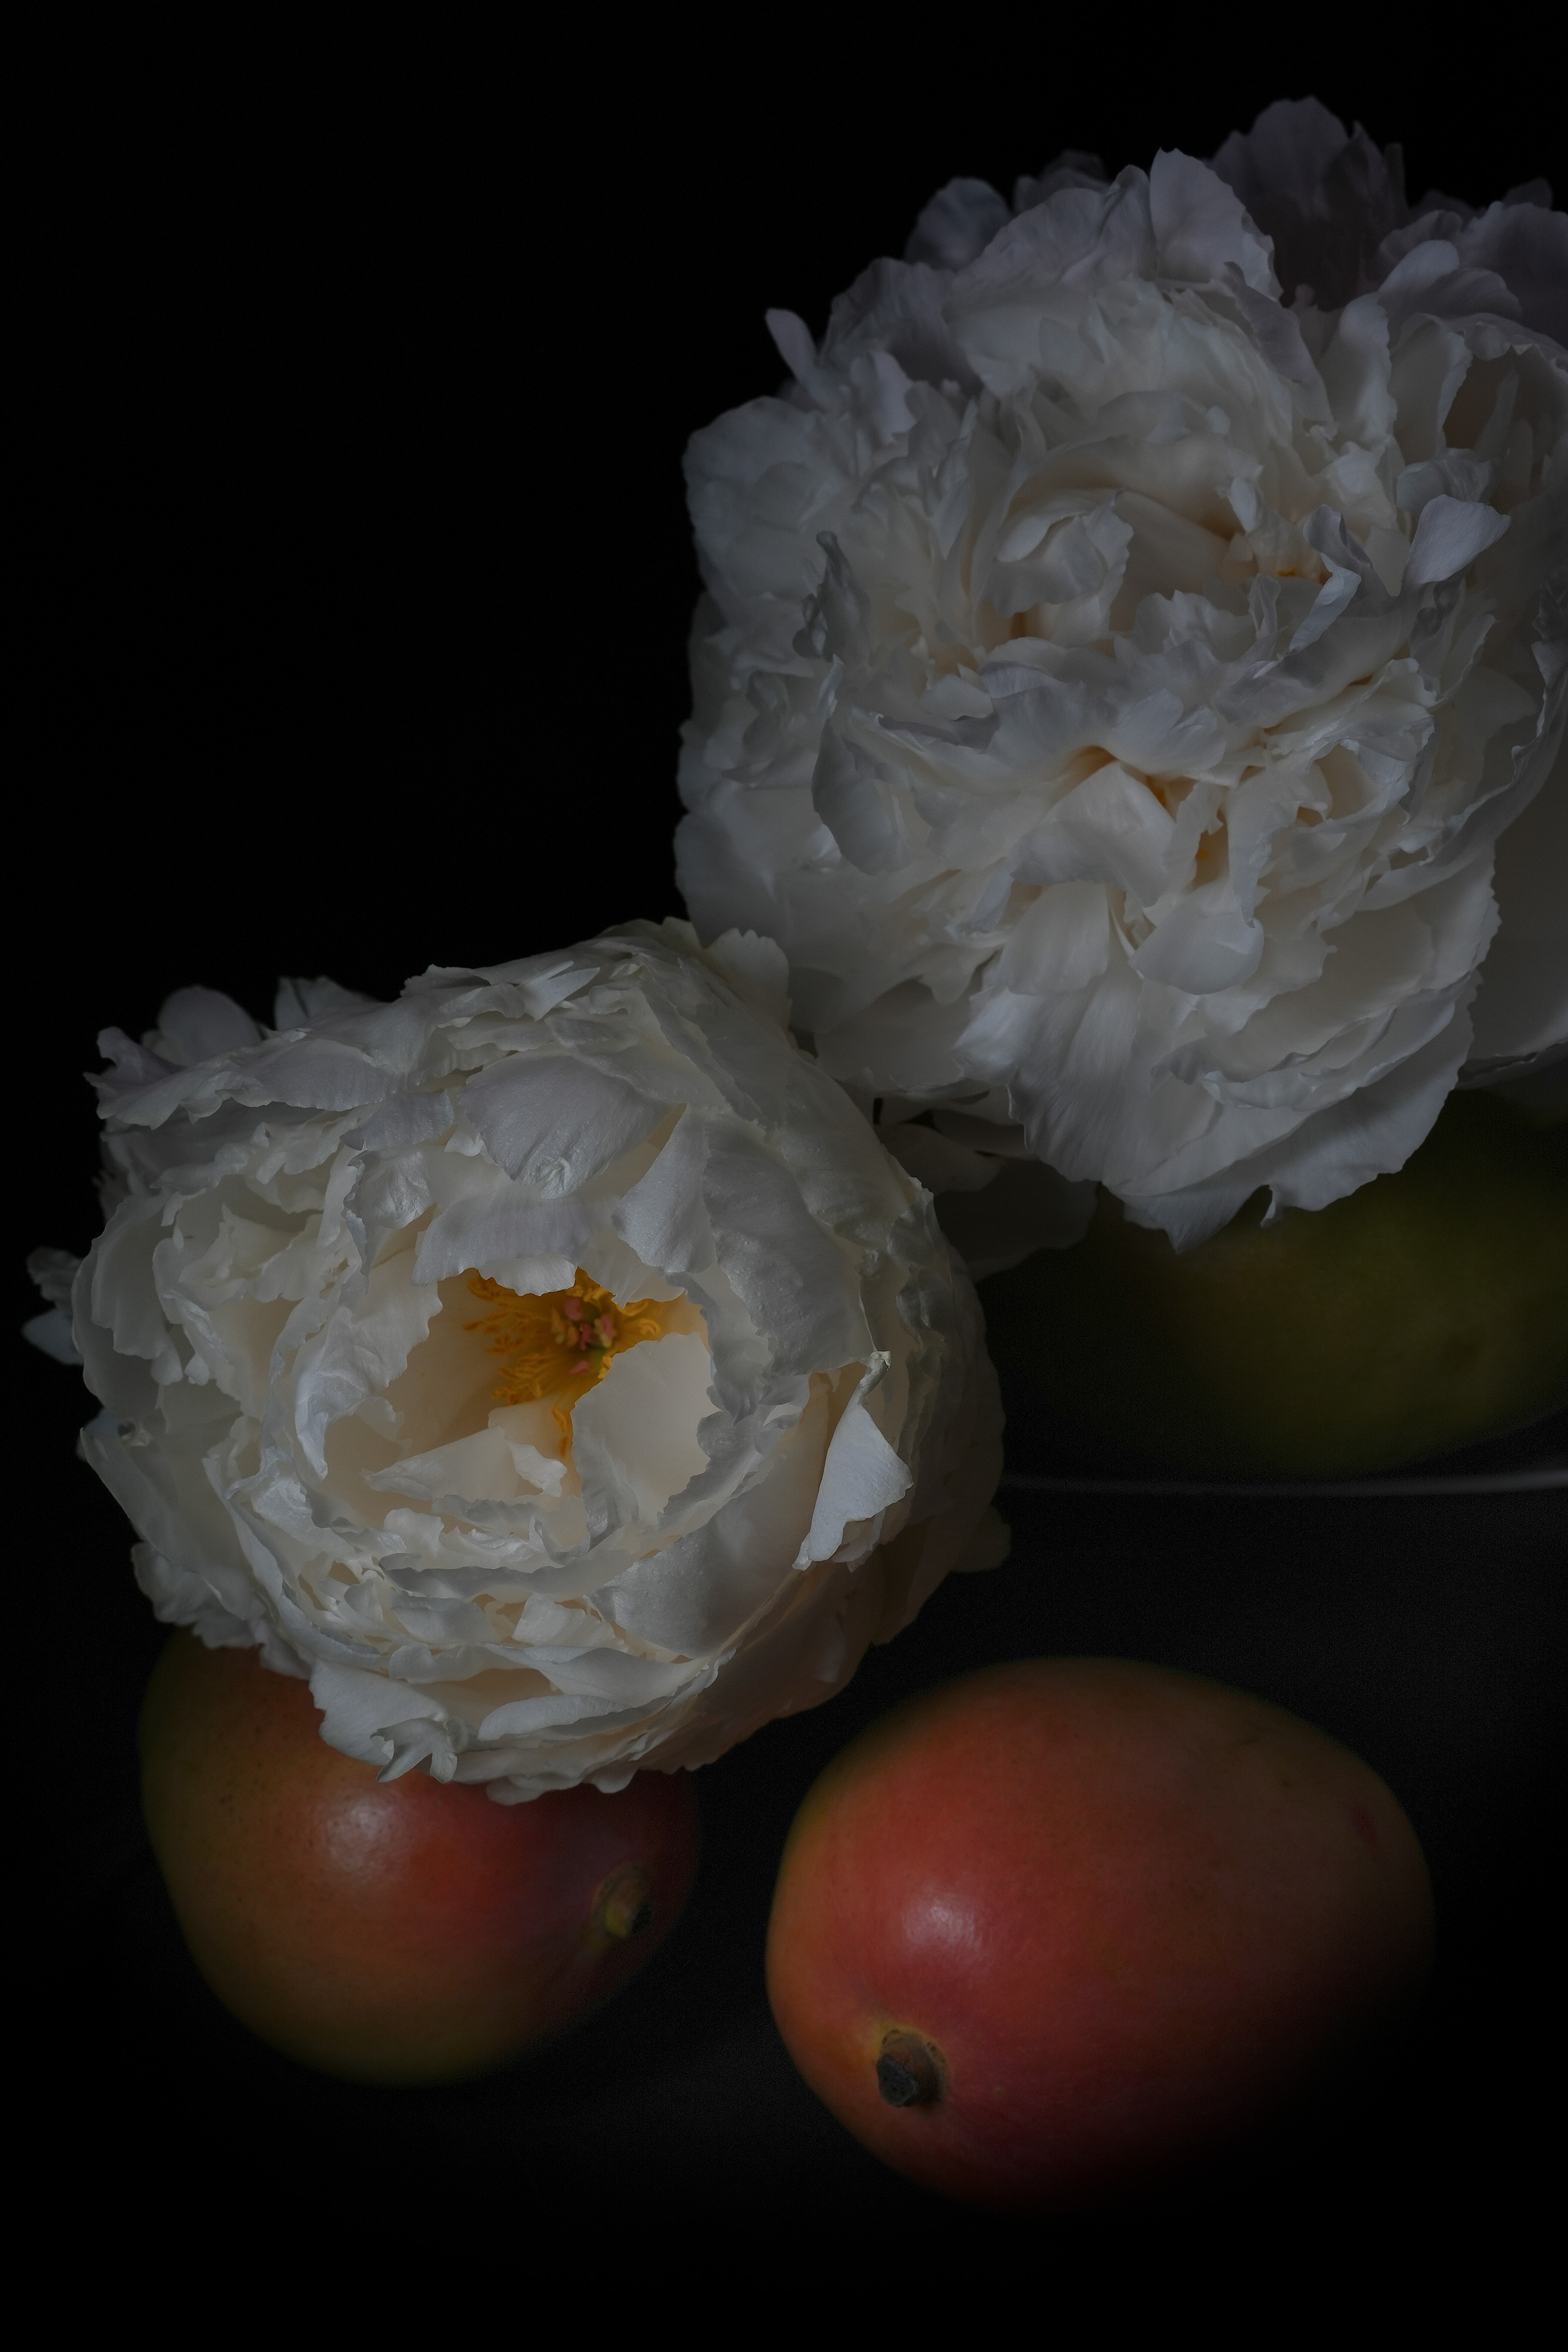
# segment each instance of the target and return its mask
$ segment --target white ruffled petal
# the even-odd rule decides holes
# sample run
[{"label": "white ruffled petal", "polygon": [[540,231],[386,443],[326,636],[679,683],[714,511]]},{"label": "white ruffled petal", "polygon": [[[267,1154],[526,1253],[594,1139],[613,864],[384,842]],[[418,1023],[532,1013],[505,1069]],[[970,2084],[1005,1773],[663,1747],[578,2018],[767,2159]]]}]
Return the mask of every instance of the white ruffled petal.
[{"label": "white ruffled petal", "polygon": [[[789,1040],[784,957],[768,938],[736,930],[706,954],[686,924],[635,925],[559,957],[426,973],[389,1007],[325,983],[289,983],[287,1033],[261,1042],[223,1002],[171,1000],[164,1054],[116,1040],[108,1145],[128,1192],[85,1263],[39,1256],[39,1279],[72,1304],[88,1382],[110,1407],[83,1446],[142,1535],[137,1572],[161,1616],[310,1676],[328,1739],[392,1778],[412,1769],[486,1784],[504,1802],[588,1780],[613,1789],[642,1766],[700,1763],[771,1716],[828,1696],[877,1632],[903,1621],[946,1568],[974,1554],[999,1465],[999,1412],[971,1292],[915,1185],[820,1065]],[[918,1539],[884,1570],[873,1554],[904,1531]]]},{"label": "white ruffled petal", "polygon": [[[1111,183],[1083,156],[1020,184],[1013,214],[981,183],[953,183],[923,215],[906,261],[877,263],[799,362],[810,406],[756,400],[694,442],[692,510],[707,589],[694,636],[695,707],[682,757],[678,875],[703,937],[742,924],[772,930],[788,956],[796,1021],[864,1105],[901,1098],[888,1123],[986,1096],[1070,1183],[1103,1182],[1175,1234],[1207,1224],[1180,1202],[1188,1180],[1228,1198],[1260,1154],[1324,1201],[1367,1180],[1343,1093],[1389,1083],[1374,1034],[1416,1060],[1429,1042],[1376,930],[1389,908],[1412,906],[1444,971],[1444,1019],[1490,960],[1476,1013],[1496,1076],[1559,1027],[1568,933],[1544,934],[1511,878],[1495,947],[1490,860],[1536,794],[1560,803],[1568,776],[1550,765],[1563,659],[1562,454],[1568,414],[1562,299],[1568,224],[1535,185],[1478,215],[1446,202],[1412,215],[1392,159],[1311,100],[1272,107],[1207,164],[1172,152]],[[1441,1093],[1413,1082],[1398,1130],[1413,1144]],[[876,359],[897,364],[897,418],[876,389]],[[1070,1227],[1040,1192],[1040,1244]]]}]

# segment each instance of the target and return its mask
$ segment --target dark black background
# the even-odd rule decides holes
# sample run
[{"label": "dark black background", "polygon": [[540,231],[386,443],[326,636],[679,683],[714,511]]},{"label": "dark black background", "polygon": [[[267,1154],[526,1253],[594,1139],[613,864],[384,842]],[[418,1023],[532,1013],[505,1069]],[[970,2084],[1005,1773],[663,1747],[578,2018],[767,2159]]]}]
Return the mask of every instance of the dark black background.
[{"label": "dark black background", "polygon": [[[250,47],[61,57],[39,72],[37,165],[24,192],[30,407],[17,472],[37,515],[17,638],[27,708],[11,887],[24,1143],[16,1236],[82,1249],[93,1233],[92,1035],[107,1021],[140,1034],[170,988],[199,979],[266,1015],[277,973],[323,971],[382,994],[430,961],[491,961],[570,940],[630,915],[678,912],[669,845],[693,566],[679,462],[689,432],[780,375],[760,314],[781,303],[821,330],[830,299],[955,172],[1010,183],[1069,145],[1145,164],[1160,143],[1205,153],[1276,94],[1316,93],[1405,148],[1412,193],[1435,183],[1478,204],[1555,164],[1544,76],[1443,68],[1356,27],[1337,67],[1247,60],[1239,34],[1098,19],[1066,38],[1041,16],[899,39],[894,24],[659,26],[488,46],[379,28],[361,56],[256,35]],[[137,1693],[160,1638],[129,1580],[124,1525],[70,1451],[82,1401],[74,1375],[24,1351],[10,1656],[26,1819],[43,1832],[28,2010],[50,2063],[31,2127],[83,2130],[130,2200],[153,2150],[177,2147],[191,2210],[308,2150],[319,2178],[488,2181],[519,2219],[594,2210],[823,2221],[891,2241],[925,2216],[946,2261],[1051,2262],[1062,2284],[1239,2274],[1249,2250],[1292,2279],[1529,2267],[1544,2031],[1561,2005],[1547,1912],[1558,1811],[1549,1801],[1558,1497],[1315,1502],[1011,1495],[1015,1558],[990,1580],[955,1580],[830,1709],[767,1732],[703,1777],[709,1860],[688,1920],[631,1994],[528,2075],[452,2095],[372,2095],[331,2087],[262,2051],[214,2007],[185,1961],[138,1827],[131,1735]],[[783,1828],[814,1771],[870,1713],[961,1664],[1050,1649],[1129,1654],[1193,1665],[1293,1706],[1358,1747],[1402,1795],[1429,1851],[1440,1904],[1443,1956],[1431,2004],[1403,2069],[1310,2160],[1186,2216],[1141,2216],[1064,2238],[958,2215],[885,2175],[814,2105],[773,2037],[760,1990],[760,1929]]]}]

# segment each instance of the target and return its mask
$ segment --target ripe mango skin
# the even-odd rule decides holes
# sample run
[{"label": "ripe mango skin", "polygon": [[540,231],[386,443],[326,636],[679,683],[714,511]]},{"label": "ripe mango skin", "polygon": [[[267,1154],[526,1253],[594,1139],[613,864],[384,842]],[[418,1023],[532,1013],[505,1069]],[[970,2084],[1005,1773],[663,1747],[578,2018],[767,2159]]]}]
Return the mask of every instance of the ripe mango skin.
[{"label": "ripe mango skin", "polygon": [[[699,1831],[689,1774],[642,1773],[614,1797],[585,1786],[502,1807],[477,1786],[439,1783],[417,1769],[390,1783],[324,1742],[308,1684],[268,1671],[253,1650],[210,1651],[184,1632],[168,1643],[150,1679],[140,1722],[143,1810],[152,1843],[193,1958],[218,1998],[261,2039],[313,2068],[363,2084],[413,2084],[460,2080],[502,2064],[583,2019],[640,1970],[677,1920],[695,1876]],[[643,1872],[653,1915],[631,1935],[610,1898]]]},{"label": "ripe mango skin", "polygon": [[[1408,1819],[1375,1771],[1325,1734],[1258,1698],[1175,1671],[1124,1660],[1047,1657],[982,1669],[904,1702],[844,1748],[809,1791],[785,1843],[768,1936],[768,1991],[783,2042],[810,2086],[843,2125],[894,2169],[959,2201],[1011,2212],[1069,2213],[1212,2183],[1216,2170],[1295,2146],[1354,2100],[1413,2011],[1430,1969],[1434,1917],[1427,1868]],[[889,2100],[877,2071],[890,2047],[924,2047],[939,2091],[905,2105]]]},{"label": "ripe mango skin", "polygon": [[1315,1213],[1291,1209],[1265,1230],[1261,1192],[1210,1240],[1178,1255],[1163,1234],[1129,1224],[1117,1201],[1103,1193],[1088,1235],[1072,1249],[1043,1252],[978,1286],[1019,1462],[1035,1440],[1088,1444],[1118,1466],[1227,1477],[1339,1477],[1384,1471],[1524,1426],[1568,1401],[1568,1123],[1536,1124],[1495,1095],[1453,1094],[1429,1138],[1404,1168]]}]

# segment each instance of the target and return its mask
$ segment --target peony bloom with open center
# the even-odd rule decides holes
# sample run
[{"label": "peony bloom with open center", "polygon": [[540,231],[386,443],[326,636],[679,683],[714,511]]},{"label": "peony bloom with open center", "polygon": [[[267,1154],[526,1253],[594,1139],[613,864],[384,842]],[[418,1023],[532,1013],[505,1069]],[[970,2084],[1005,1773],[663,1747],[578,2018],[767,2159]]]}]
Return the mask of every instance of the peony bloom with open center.
[{"label": "peony bloom with open center", "polygon": [[144,1047],[106,1032],[114,1071],[99,1081],[115,1206],[71,1288],[72,1330],[102,1412],[83,1445],[138,1528],[137,1573],[160,1614],[216,1645],[260,1644],[272,1665],[308,1677],[330,1742],[394,1775],[418,1764],[512,1801],[587,1780],[611,1790],[641,1768],[700,1765],[772,1717],[820,1702],[848,1680],[868,1643],[899,1631],[950,1568],[988,1566],[1006,1545],[988,1503],[1000,1466],[1000,1413],[972,1291],[935,1225],[929,1199],[785,1028],[784,962],[772,943],[734,935],[703,954],[686,924],[635,924],[570,950],[486,971],[433,969],[388,1005],[321,984],[285,983],[272,1034],[212,991],[182,991]]},{"label": "peony bloom with open center", "polygon": [[[1174,152],[1109,184],[1082,157],[1020,184],[1012,208],[983,183],[956,181],[922,215],[904,260],[877,262],[835,306],[820,348],[799,319],[769,314],[792,383],[695,436],[689,493],[707,590],[696,621],[679,874],[700,934],[742,922],[781,941],[799,1019],[843,1082],[881,1101],[896,1146],[934,1186],[983,1186],[1014,1155],[979,1247],[980,1269],[1082,1225],[1097,1181],[1184,1246],[1221,1226],[1253,1191],[1315,1208],[1404,1163],[1460,1074],[1505,1075],[1568,1036],[1568,960],[1560,907],[1568,786],[1561,763],[1568,531],[1568,224],[1539,185],[1477,215],[1436,197],[1414,218],[1384,157],[1313,103],[1276,107],[1208,166]],[[1038,1218],[1008,1234],[1027,1159]]]}]

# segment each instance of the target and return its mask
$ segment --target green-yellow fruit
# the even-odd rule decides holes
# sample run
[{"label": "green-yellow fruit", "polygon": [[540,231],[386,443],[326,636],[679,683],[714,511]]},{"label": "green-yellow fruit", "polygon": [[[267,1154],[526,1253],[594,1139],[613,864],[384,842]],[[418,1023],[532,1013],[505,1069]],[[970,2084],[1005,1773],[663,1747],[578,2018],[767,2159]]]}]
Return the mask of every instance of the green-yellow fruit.
[{"label": "green-yellow fruit", "polygon": [[1124,1460],[1214,1475],[1335,1476],[1377,1472],[1521,1426],[1568,1400],[1568,1126],[1536,1126],[1495,1096],[1453,1095],[1427,1141],[1404,1168],[1317,1212],[1292,1210],[1265,1230],[1262,1192],[1209,1242],[1178,1255],[1163,1234],[1131,1225],[1106,1194],[1083,1241],[1067,1251],[1047,1251],[981,1284],[990,1344],[1017,1437],[1050,1433],[1088,1440]]}]

